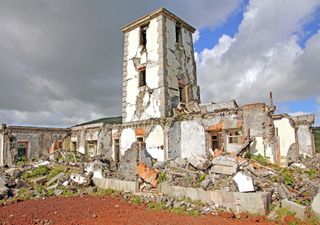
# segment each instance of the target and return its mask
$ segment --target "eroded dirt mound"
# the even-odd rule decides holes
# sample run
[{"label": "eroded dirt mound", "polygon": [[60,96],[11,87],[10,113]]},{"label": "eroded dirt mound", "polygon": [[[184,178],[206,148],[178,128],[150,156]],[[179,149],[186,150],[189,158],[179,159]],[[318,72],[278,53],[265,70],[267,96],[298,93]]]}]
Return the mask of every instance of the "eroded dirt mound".
[{"label": "eroded dirt mound", "polygon": [[[231,219],[222,215],[218,216],[209,215],[196,217],[171,213],[164,211],[153,211],[143,206],[130,204],[118,198],[109,196],[99,197],[83,196],[85,197],[54,197],[41,200],[31,200],[12,204],[0,207],[0,224],[20,225],[27,224],[64,224],[69,225],[74,224],[117,224],[115,225],[128,224],[167,224],[180,225],[192,224],[196,225],[211,224],[236,225],[240,225],[257,224],[256,218],[235,219]],[[268,225],[273,224],[260,219],[257,223]]]}]

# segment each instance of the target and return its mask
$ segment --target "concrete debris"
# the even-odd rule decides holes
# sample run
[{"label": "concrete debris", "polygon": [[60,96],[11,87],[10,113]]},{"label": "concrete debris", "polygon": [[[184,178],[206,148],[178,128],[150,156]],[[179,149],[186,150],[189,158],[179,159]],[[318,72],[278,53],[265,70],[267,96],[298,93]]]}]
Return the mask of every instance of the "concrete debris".
[{"label": "concrete debris", "polygon": [[234,176],[233,180],[236,182],[239,192],[252,192],[254,191],[254,187],[252,178],[251,177],[246,175],[241,172],[239,172]]},{"label": "concrete debris", "polygon": [[46,186],[49,186],[56,182],[64,176],[64,173],[62,172],[58,174],[49,180],[46,184]]},{"label": "concrete debris", "polygon": [[230,157],[224,156],[219,156],[221,157],[214,158],[212,161],[211,173],[218,173],[222,174],[231,175],[235,174],[238,170],[238,163],[236,159]]},{"label": "concrete debris", "polygon": [[6,183],[3,178],[0,177],[0,200],[4,198],[6,195],[7,197],[7,194],[9,190],[9,188],[5,186],[6,184]]},{"label": "concrete debris", "polygon": [[318,218],[320,221],[320,193],[318,193],[314,198],[311,205],[311,208],[313,212]]},{"label": "concrete debris", "polygon": [[156,187],[158,183],[158,176],[160,172],[156,169],[150,167],[144,163],[140,162],[137,166],[136,169],[136,174],[146,182],[150,184],[154,187]]},{"label": "concrete debris", "polygon": [[76,183],[80,185],[82,185],[88,182],[87,178],[79,174],[74,174],[74,173],[70,175],[70,180],[71,180]]},{"label": "concrete debris", "polygon": [[208,178],[204,178],[206,179],[201,182],[201,187],[205,190],[207,190],[210,184],[212,183],[212,179],[210,177],[206,177]]},{"label": "concrete debris", "polygon": [[187,166],[187,161],[184,159],[180,157],[177,157],[174,162],[178,165],[177,166],[184,168]]},{"label": "concrete debris", "polygon": [[296,217],[302,220],[306,219],[307,215],[307,207],[288,200],[287,199],[283,199],[281,202],[281,207],[284,208],[285,208],[295,213],[295,217]]},{"label": "concrete debris", "polygon": [[41,185],[45,184],[47,181],[47,176],[41,176],[43,177],[36,178],[31,180],[34,184]]},{"label": "concrete debris", "polygon": [[201,156],[197,155],[194,155],[189,158],[188,157],[188,162],[194,167],[199,170],[206,170],[211,166],[211,162],[207,159]]},{"label": "concrete debris", "polygon": [[97,160],[89,163],[85,163],[84,166],[85,171],[89,174],[90,173],[94,174],[93,175],[93,177],[101,178],[103,177],[104,165],[101,161],[97,161]]}]

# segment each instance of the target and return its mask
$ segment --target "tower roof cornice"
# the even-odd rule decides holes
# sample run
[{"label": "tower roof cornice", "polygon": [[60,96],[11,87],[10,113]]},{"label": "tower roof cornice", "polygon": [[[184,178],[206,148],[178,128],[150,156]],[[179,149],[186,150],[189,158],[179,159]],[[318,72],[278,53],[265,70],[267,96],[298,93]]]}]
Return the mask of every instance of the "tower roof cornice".
[{"label": "tower roof cornice", "polygon": [[142,26],[147,23],[152,19],[158,17],[159,15],[163,15],[169,18],[177,23],[179,23],[179,25],[183,27],[189,31],[193,33],[194,33],[196,29],[181,19],[165,8],[162,8],[158,9],[130,23],[121,28],[122,33],[123,32],[127,32],[132,30],[138,27]]}]

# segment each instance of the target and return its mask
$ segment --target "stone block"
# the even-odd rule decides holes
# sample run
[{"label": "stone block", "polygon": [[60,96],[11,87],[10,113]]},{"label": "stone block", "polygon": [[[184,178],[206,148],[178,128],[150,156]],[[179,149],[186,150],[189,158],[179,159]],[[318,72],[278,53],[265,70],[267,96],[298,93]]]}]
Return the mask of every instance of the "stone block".
[{"label": "stone block", "polygon": [[36,178],[31,181],[35,184],[42,185],[45,183],[46,183],[47,179],[47,177],[45,176],[41,176],[43,177]]},{"label": "stone block", "polygon": [[212,161],[211,173],[217,173],[231,175],[235,174],[238,170],[238,164],[236,160],[236,159],[229,157],[223,156],[219,156],[221,157],[214,158]]},{"label": "stone block", "polygon": [[[295,213],[295,217],[296,217],[302,220],[306,219],[307,207],[288,200],[287,199],[283,199],[281,202],[282,209],[283,208],[285,208]],[[320,208],[320,205],[319,206]]]},{"label": "stone block", "polygon": [[62,172],[60,173],[54,177],[49,180],[46,184],[48,186],[49,186],[55,182],[57,181],[64,176],[64,173]]},{"label": "stone block", "polygon": [[238,172],[234,177],[233,179],[235,182],[238,188],[239,192],[253,192],[254,190],[253,182],[252,178],[246,175],[241,172]]},{"label": "stone block", "polygon": [[148,166],[144,163],[139,162],[136,168],[136,174],[146,182],[150,184],[154,187],[156,187],[158,183],[158,176],[160,172],[159,170],[152,168]]},{"label": "stone block", "polygon": [[192,155],[194,156],[189,157],[188,160],[188,161],[191,165],[199,170],[205,170],[209,168],[211,164],[211,162],[205,158],[198,156]]},{"label": "stone block", "polygon": [[180,157],[178,157],[175,159],[175,163],[180,167],[185,168],[187,164],[187,161],[184,159]]},{"label": "stone block", "polygon": [[314,213],[318,218],[320,221],[320,193],[318,193],[314,198],[311,205],[311,208]]}]

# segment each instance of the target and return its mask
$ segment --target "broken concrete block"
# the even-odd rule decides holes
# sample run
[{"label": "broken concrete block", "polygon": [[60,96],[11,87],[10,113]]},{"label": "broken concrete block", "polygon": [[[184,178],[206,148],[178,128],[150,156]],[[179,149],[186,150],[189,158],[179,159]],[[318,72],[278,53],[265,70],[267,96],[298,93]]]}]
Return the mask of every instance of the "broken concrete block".
[{"label": "broken concrete block", "polygon": [[6,170],[5,169],[5,174],[10,176],[11,177],[15,176],[18,172],[19,173],[20,170],[17,168],[10,168]]},{"label": "broken concrete block", "polygon": [[46,184],[48,186],[49,186],[55,182],[57,181],[64,176],[64,173],[62,172],[60,173],[54,177],[49,180]]},{"label": "broken concrete block", "polygon": [[175,163],[180,167],[185,168],[187,164],[187,161],[184,159],[180,157],[178,157],[175,159]]},{"label": "broken concrete block", "polygon": [[35,169],[36,168],[40,166],[46,166],[50,165],[50,162],[48,161],[44,161],[40,162],[34,165]]},{"label": "broken concrete block", "polygon": [[212,179],[209,177],[206,178],[206,179],[201,182],[201,187],[205,190],[207,190],[209,186],[212,182]]},{"label": "broken concrete block", "polygon": [[18,189],[23,188],[28,188],[29,186],[29,184],[25,181],[21,179],[16,179],[16,187],[14,188]]},{"label": "broken concrete block", "polygon": [[160,172],[159,170],[152,168],[148,166],[144,163],[138,163],[137,167],[136,168],[136,174],[146,182],[150,184],[154,187],[156,187],[158,183],[158,176]]},{"label": "broken concrete block", "polygon": [[296,217],[302,220],[306,219],[307,213],[307,207],[288,200],[287,199],[283,199],[281,202],[281,204],[282,208],[286,208],[295,213],[295,217]]},{"label": "broken concrete block", "polygon": [[0,177],[0,199],[4,198],[7,194],[9,190],[9,188],[5,186],[6,183],[4,179]]},{"label": "broken concrete block", "polygon": [[47,178],[46,176],[43,176],[38,178],[32,179],[32,181],[34,184],[43,185],[45,182],[46,184]]},{"label": "broken concrete block", "polygon": [[211,165],[211,162],[205,158],[200,156],[194,155],[188,158],[188,162],[194,167],[199,170],[204,170],[208,169]]},{"label": "broken concrete block", "polygon": [[87,181],[86,177],[83,176],[79,174],[71,174],[70,177],[71,180],[80,185],[82,185],[86,183],[87,183]]},{"label": "broken concrete block", "polygon": [[93,177],[102,178],[103,176],[103,167],[102,162],[95,160],[97,161],[94,161],[90,163],[85,163],[85,171],[88,173],[92,172],[93,176]]},{"label": "broken concrete block", "polygon": [[318,218],[320,221],[320,193],[318,193],[314,198],[311,205],[311,208],[314,213]]},{"label": "broken concrete block", "polygon": [[235,174],[238,170],[238,163],[236,159],[229,157],[225,156],[222,156],[215,158],[210,162],[212,162],[211,173],[219,173],[224,174],[231,175]]},{"label": "broken concrete block", "polygon": [[254,190],[253,182],[252,178],[246,175],[241,172],[239,172],[234,176],[233,180],[235,181],[238,188],[239,192],[253,192]]}]

